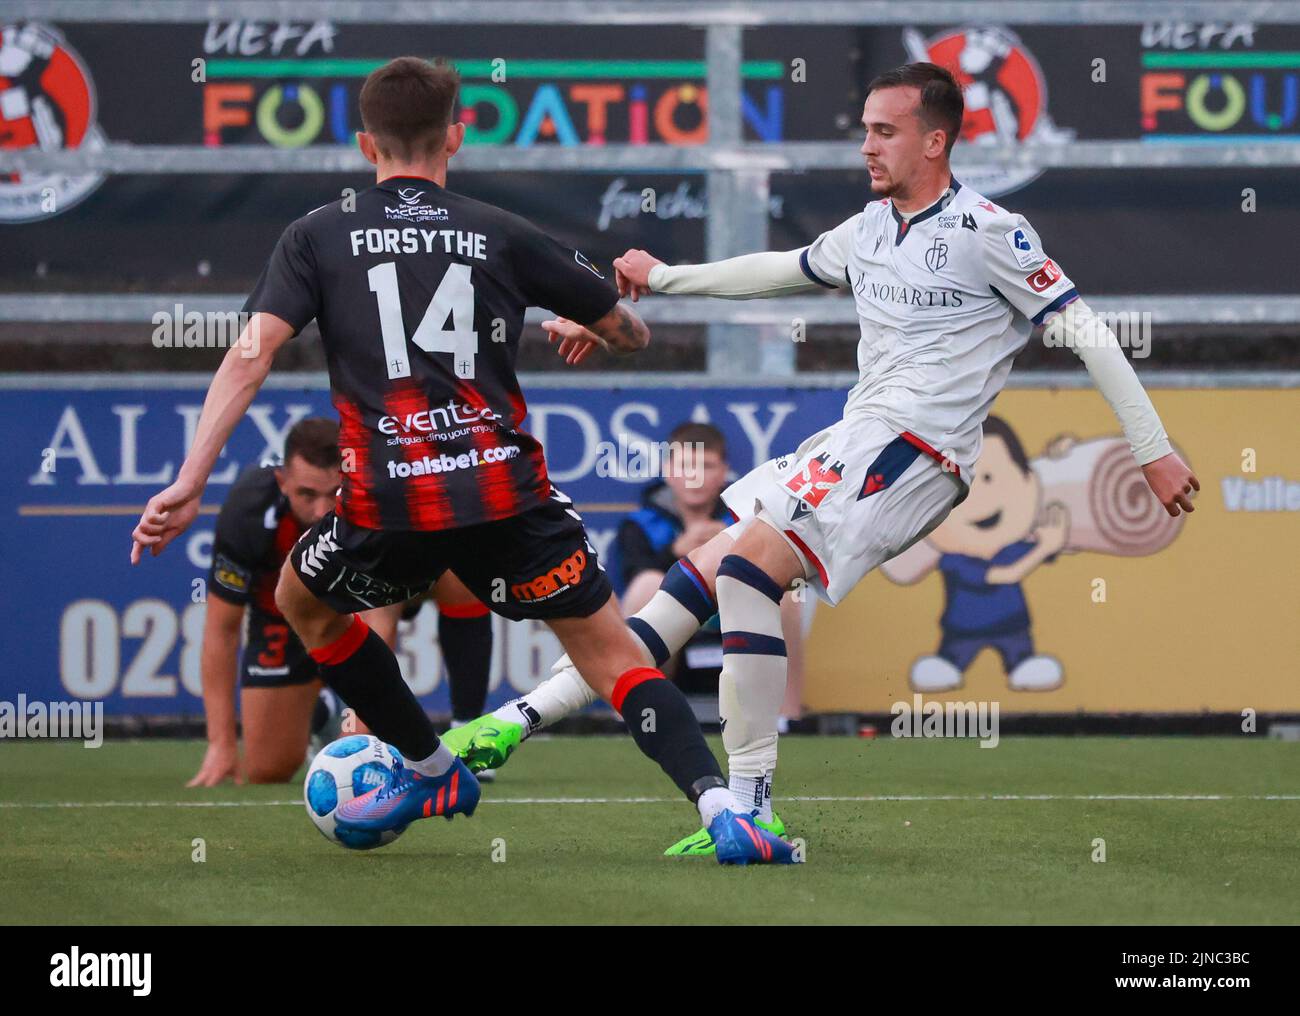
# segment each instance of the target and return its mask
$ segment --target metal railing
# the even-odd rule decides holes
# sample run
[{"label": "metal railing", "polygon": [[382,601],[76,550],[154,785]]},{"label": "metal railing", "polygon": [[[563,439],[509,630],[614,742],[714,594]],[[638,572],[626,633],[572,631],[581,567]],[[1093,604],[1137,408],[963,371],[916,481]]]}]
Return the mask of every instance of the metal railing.
[{"label": "metal railing", "polygon": [[[491,3],[335,0],[6,0],[3,13],[7,19],[38,18],[44,21],[197,22],[240,19],[386,23],[678,25],[704,30],[710,130],[707,141],[697,146],[627,145],[568,147],[469,146],[456,156],[456,171],[581,170],[586,172],[691,171],[707,173],[709,208],[705,250],[712,261],[767,247],[770,175],[786,171],[860,169],[861,158],[853,141],[756,143],[742,141],[741,90],[744,28],[777,25],[907,25],[931,23],[1134,24],[1168,20],[1300,23],[1300,2],[1113,2],[1109,0],[967,3],[948,0],[771,2],[716,0],[708,2],[547,0]],[[640,304],[649,322],[708,325],[708,374],[716,378],[744,375],[789,378],[796,372],[792,324],[851,324],[857,320],[851,300],[786,298],[745,303],[681,299]],[[248,145],[218,147],[110,143],[102,149],[52,152],[0,150],[0,173],[45,170],[117,173],[239,173],[358,172],[368,165],[351,146],[313,146],[294,150]],[[1066,145],[960,146],[954,153],[955,171],[992,165],[1107,169],[1300,166],[1300,141],[1232,145],[1087,141]],[[240,305],[242,296],[62,293],[0,296],[0,321],[148,321],[155,312],[181,301],[188,309],[230,310]],[[1096,309],[1146,310],[1158,324],[1300,324],[1300,298],[1277,296],[1138,296],[1089,299]]]}]

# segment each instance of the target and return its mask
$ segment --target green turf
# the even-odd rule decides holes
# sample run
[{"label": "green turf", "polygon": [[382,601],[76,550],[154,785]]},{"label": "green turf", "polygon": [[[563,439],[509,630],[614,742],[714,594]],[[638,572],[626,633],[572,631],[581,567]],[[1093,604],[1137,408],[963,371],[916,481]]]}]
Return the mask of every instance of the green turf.
[{"label": "green turf", "polygon": [[[671,797],[669,785],[624,737],[538,739],[522,747],[471,820],[417,822],[395,845],[367,853],[349,853],[323,840],[299,806],[177,807],[176,802],[274,802],[300,798],[300,785],[184,790],[203,753],[200,743],[165,741],[108,742],[98,750],[51,742],[0,744],[0,898],[6,923],[93,923],[580,922],[1295,923],[1300,892],[1300,800],[1246,800],[1247,795],[1300,794],[1300,745],[1258,738],[1006,738],[992,751],[969,741],[790,737],[782,741],[777,806],[793,836],[806,838],[808,863],[800,868],[723,870],[712,859],[663,858],[662,850],[696,826],[693,809],[677,799],[651,803],[493,804],[493,800],[546,797]],[[779,800],[793,795],[1218,794],[1235,799],[1187,801],[965,800],[839,802]],[[161,802],[154,807],[9,807],[55,802]],[[206,862],[193,862],[194,838],[206,840]],[[1105,839],[1106,863],[1091,861],[1096,838]],[[504,842],[505,861],[493,862],[493,849]]]}]

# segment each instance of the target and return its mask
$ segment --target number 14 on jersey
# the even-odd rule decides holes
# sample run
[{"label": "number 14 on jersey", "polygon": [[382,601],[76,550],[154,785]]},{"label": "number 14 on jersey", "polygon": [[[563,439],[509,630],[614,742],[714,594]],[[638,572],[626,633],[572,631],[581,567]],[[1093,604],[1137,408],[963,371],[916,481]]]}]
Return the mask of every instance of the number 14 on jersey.
[{"label": "number 14 on jersey", "polygon": [[[448,268],[410,341],[424,352],[452,354],[454,375],[460,378],[471,379],[475,378],[475,360],[478,349],[478,333],[473,330],[474,310],[474,293],[469,265],[452,263]],[[411,372],[398,286],[396,262],[384,262],[368,270],[369,289],[376,295],[388,377],[394,379],[409,377]],[[450,316],[450,329],[443,328]]]}]

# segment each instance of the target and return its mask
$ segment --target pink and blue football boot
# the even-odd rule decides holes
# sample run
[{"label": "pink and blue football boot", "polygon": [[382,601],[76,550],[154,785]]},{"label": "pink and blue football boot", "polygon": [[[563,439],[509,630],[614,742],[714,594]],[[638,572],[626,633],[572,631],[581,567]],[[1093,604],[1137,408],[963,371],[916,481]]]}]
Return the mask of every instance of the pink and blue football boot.
[{"label": "pink and blue football boot", "polygon": [[340,806],[336,813],[336,825],[342,830],[384,831],[394,829],[419,819],[442,816],[449,820],[457,814],[472,815],[482,795],[478,781],[460,758],[455,758],[451,767],[441,776],[434,777],[424,776],[400,763],[394,765],[387,780],[380,786]]},{"label": "pink and blue football boot", "polygon": [[709,827],[709,832],[716,846],[716,856],[719,863],[726,865],[771,864],[803,863],[803,857],[798,855],[793,844],[777,836],[758,825],[750,815],[724,810],[714,820]]}]

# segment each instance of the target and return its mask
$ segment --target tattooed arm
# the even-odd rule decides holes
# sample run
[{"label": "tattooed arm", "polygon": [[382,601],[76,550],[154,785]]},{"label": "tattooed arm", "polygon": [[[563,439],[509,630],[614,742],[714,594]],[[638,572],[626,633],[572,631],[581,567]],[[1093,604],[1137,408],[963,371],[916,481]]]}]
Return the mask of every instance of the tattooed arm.
[{"label": "tattooed arm", "polygon": [[560,317],[542,322],[542,327],[548,332],[548,341],[560,343],[557,352],[571,365],[579,364],[597,345],[620,356],[640,351],[648,345],[650,337],[648,326],[635,312],[621,303],[616,303],[612,309],[600,319],[585,327],[566,318]]},{"label": "tattooed arm", "polygon": [[617,303],[608,314],[590,325],[589,329],[603,340],[607,348],[616,353],[625,355],[642,350],[648,345],[650,337],[648,326],[635,312],[621,303]]}]

